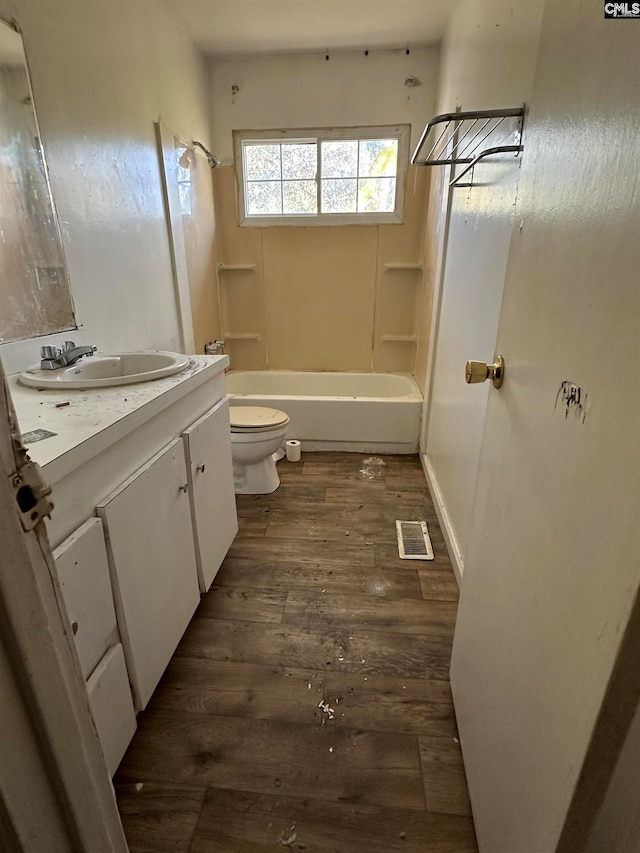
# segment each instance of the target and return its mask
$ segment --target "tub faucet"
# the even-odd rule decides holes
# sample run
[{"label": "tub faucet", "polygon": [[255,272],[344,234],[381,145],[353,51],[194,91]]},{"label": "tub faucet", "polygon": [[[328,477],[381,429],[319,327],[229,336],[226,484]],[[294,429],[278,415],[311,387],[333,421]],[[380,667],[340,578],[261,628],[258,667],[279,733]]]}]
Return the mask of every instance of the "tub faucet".
[{"label": "tub faucet", "polygon": [[206,343],[204,348],[205,354],[211,355],[215,355],[224,354],[225,340],[214,340]]},{"label": "tub faucet", "polygon": [[92,356],[97,349],[97,346],[76,346],[75,342],[71,341],[64,341],[60,348],[53,346],[43,346],[40,351],[41,359],[40,368],[43,370],[53,370],[74,364],[83,356]]}]

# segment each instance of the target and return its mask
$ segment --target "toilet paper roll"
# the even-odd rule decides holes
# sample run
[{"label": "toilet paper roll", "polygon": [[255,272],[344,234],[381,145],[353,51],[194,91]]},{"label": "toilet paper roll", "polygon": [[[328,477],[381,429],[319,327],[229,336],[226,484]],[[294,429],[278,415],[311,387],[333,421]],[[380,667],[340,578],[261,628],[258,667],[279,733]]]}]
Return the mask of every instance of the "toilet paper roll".
[{"label": "toilet paper roll", "polygon": [[291,462],[295,462],[300,461],[301,457],[301,442],[297,440],[287,440],[285,446],[286,450],[286,454],[287,460]]}]

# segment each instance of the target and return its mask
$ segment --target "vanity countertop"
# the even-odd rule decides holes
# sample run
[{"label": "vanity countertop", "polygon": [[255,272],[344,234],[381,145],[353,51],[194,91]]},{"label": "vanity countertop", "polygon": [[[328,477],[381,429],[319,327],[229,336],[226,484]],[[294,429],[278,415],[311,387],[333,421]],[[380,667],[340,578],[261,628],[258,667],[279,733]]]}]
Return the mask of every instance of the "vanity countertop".
[{"label": "vanity countertop", "polygon": [[8,378],[10,392],[23,435],[39,430],[45,430],[55,435],[30,443],[25,440],[31,458],[45,469],[45,474],[49,482],[56,482],[95,455],[113,444],[161,411],[216,375],[222,373],[229,363],[229,356],[191,356],[189,366],[183,371],[170,377],[126,386],[80,390],[38,390],[20,385],[16,374]]}]

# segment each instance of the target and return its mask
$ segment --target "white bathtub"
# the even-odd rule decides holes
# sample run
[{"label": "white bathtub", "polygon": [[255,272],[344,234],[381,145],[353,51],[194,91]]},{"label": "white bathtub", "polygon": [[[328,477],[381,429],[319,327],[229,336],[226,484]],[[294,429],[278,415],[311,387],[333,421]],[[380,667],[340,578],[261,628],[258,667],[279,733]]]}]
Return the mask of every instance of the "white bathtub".
[{"label": "white bathtub", "polygon": [[422,396],[413,377],[399,374],[279,371],[228,371],[227,376],[227,389],[232,405],[266,406],[283,410],[290,416],[287,438],[302,440],[303,450],[340,450],[376,453],[415,453],[418,449]]}]

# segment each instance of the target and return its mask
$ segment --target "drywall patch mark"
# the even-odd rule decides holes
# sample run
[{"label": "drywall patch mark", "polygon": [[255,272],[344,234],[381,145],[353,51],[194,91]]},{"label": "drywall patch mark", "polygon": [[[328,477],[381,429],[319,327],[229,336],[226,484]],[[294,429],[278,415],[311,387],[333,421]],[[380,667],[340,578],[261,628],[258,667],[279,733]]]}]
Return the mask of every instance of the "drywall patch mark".
[{"label": "drywall patch mark", "polygon": [[575,383],[569,380],[563,380],[558,390],[554,407],[554,412],[559,406],[564,410],[565,420],[568,419],[570,413],[583,424],[585,422],[587,413],[587,395],[581,387]]}]

